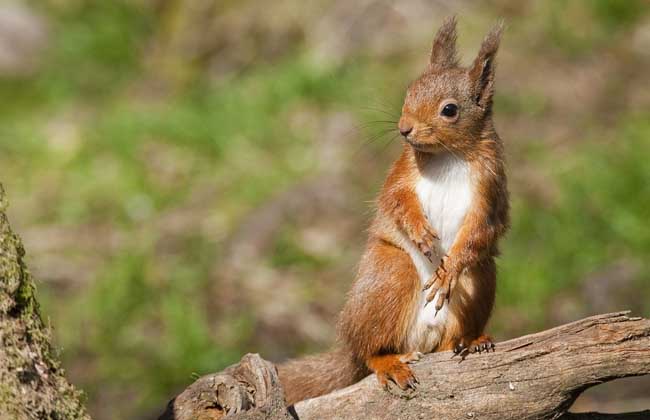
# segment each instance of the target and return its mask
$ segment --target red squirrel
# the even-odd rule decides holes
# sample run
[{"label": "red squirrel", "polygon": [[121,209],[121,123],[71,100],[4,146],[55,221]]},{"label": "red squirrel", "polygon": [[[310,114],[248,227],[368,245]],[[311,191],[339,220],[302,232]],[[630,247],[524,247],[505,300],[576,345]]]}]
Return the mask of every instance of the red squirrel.
[{"label": "red squirrel", "polygon": [[277,367],[288,405],[301,400],[318,396],[352,384],[374,371],[380,384],[386,386],[390,380],[403,389],[415,386],[416,380],[409,365],[424,353],[451,350],[465,358],[466,354],[493,349],[494,345],[484,329],[491,313],[495,297],[497,241],[507,231],[509,205],[502,146],[492,120],[495,60],[503,26],[498,25],[489,32],[471,66],[459,66],[456,51],[456,19],[447,19],[436,34],[428,66],[422,75],[408,87],[398,128],[404,139],[403,151],[392,167],[378,197],[376,215],[369,230],[369,236],[356,278],[339,318],[337,346],[328,353],[289,361]]}]

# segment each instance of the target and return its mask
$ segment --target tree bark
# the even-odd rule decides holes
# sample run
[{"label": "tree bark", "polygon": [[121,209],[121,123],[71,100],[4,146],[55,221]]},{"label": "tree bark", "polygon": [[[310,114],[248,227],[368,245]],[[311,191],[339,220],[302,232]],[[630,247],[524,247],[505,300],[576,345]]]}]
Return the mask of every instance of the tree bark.
[{"label": "tree bark", "polygon": [[418,389],[406,392],[391,386],[387,391],[381,388],[373,375],[350,387],[316,398],[298,403],[287,411],[282,408],[282,390],[273,366],[256,355],[246,355],[239,365],[232,366],[223,372],[204,376],[170,402],[160,420],[219,419],[227,415],[234,419],[291,418],[304,420],[321,419],[476,419],[489,420],[518,419],[613,420],[650,419],[650,411],[623,414],[567,413],[568,409],[580,393],[592,386],[618,378],[650,374],[650,320],[628,316],[628,311],[595,316],[538,333],[499,343],[494,352],[470,355],[463,361],[447,352],[427,355],[412,367],[419,380]]},{"label": "tree bark", "polygon": [[34,296],[35,288],[33,280],[24,262],[24,250],[20,239],[11,230],[5,213],[7,206],[2,185],[0,183],[0,419],[89,419],[80,399],[80,393],[67,381],[50,341],[50,332],[44,325],[41,318],[38,304]]}]

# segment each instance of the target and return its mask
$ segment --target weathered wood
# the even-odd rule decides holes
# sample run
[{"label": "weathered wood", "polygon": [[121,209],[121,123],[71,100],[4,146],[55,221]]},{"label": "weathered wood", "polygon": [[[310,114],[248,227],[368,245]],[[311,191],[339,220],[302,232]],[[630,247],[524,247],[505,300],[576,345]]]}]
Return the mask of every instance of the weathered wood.
[{"label": "weathered wood", "polygon": [[[404,392],[393,387],[383,390],[373,375],[352,386],[317,398],[297,403],[292,409],[292,415],[302,420],[323,419],[487,419],[502,420],[506,419],[625,420],[650,418],[650,411],[611,415],[595,413],[565,413],[577,396],[589,387],[617,378],[650,374],[650,320],[628,316],[626,311],[595,316],[538,333],[499,343],[495,352],[471,355],[461,362],[448,352],[431,354],[413,366],[420,383],[415,391]],[[169,404],[168,410],[177,417],[161,417],[165,419],[208,418],[217,419],[229,413],[236,419],[287,418],[286,411],[278,410],[278,396],[282,393],[275,370],[268,367],[247,376],[253,381],[243,380],[242,371],[254,359],[256,366],[265,363],[257,356],[246,356],[240,365],[235,365],[222,373],[204,376]],[[263,385],[251,411],[245,411],[252,399],[238,397],[244,388],[246,395],[256,395],[257,383]],[[228,385],[226,393],[219,391],[215,397],[215,384],[234,384],[229,377],[234,372],[240,387]],[[213,417],[204,417],[206,401],[219,401],[219,413],[212,409]],[[269,392],[269,386],[276,388]]]},{"label": "weathered wood", "polygon": [[283,391],[278,378],[277,372],[273,364],[264,360],[256,354],[248,354],[241,359],[240,363],[232,366],[219,373],[204,376],[200,378],[168,404],[166,411],[162,414],[159,420],[214,420],[222,418],[227,414],[237,418],[253,420],[270,419],[283,419],[292,420],[285,407]]}]

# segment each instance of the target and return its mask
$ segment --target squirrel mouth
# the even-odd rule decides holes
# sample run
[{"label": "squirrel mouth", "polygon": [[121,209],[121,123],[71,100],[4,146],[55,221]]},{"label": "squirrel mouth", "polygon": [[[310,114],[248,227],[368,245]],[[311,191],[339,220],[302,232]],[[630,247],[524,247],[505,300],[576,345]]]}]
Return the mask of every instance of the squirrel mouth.
[{"label": "squirrel mouth", "polygon": [[429,143],[422,143],[418,142],[411,138],[407,137],[405,137],[405,141],[415,149],[421,151],[429,151],[436,145]]}]

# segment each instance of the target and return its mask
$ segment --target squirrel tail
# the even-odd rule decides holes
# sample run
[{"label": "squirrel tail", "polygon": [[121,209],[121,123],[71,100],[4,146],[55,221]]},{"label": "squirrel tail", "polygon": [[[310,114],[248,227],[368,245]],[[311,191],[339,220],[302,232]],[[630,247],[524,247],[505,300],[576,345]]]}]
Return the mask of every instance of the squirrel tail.
[{"label": "squirrel tail", "polygon": [[287,361],[277,366],[279,378],[284,390],[287,405],[292,405],[296,402],[326,394],[335,390],[343,388],[359,381],[369,373],[367,369],[354,362],[352,356],[341,349],[335,349],[329,352]]}]

